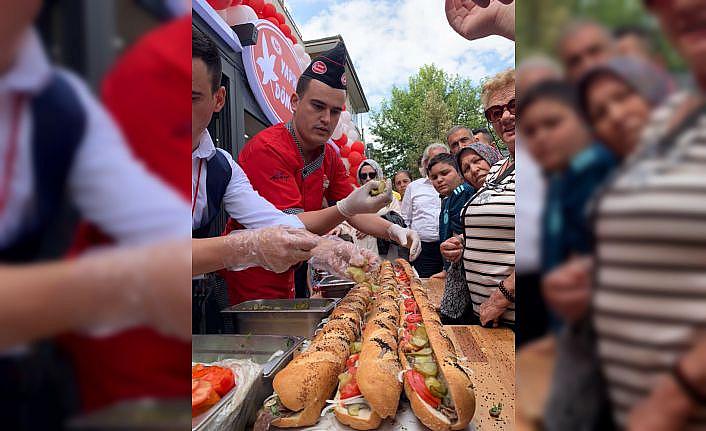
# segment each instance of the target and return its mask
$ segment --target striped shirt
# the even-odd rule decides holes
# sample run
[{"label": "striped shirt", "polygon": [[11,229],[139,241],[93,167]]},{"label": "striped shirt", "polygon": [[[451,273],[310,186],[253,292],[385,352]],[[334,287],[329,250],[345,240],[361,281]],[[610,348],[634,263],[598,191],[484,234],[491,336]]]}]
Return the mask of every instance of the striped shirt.
[{"label": "striped shirt", "polygon": [[[649,394],[659,376],[668,372],[685,352],[689,350],[706,327],[706,108],[686,121],[681,128],[664,140],[671,115],[685,98],[682,93],[671,98],[664,107],[656,111],[643,135],[644,141],[636,153],[619,172],[599,198],[596,205],[596,291],[593,301],[600,359],[613,405],[616,422],[623,428],[632,408]],[[688,430],[706,430],[706,408],[702,407],[689,419]]]},{"label": "striped shirt", "polygon": [[[474,314],[479,315],[480,304],[486,301],[502,280],[506,278],[514,271],[515,255],[515,169],[498,182],[500,169],[508,161],[507,157],[492,166],[487,176],[485,185],[474,195],[464,208],[461,214],[464,226],[464,243],[463,264],[470,291]],[[503,324],[514,325],[515,313],[513,304],[503,315],[500,320]]]}]

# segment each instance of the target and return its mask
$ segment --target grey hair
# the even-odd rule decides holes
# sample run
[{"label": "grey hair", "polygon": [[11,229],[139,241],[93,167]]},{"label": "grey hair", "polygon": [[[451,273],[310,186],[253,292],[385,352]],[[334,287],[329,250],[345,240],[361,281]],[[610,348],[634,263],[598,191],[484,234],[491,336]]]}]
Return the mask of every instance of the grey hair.
[{"label": "grey hair", "polygon": [[425,176],[427,172],[426,166],[429,161],[429,155],[430,151],[436,148],[442,148],[445,152],[450,153],[449,147],[445,144],[436,142],[430,144],[424,149],[422,157],[422,168]]},{"label": "grey hair", "polygon": [[559,80],[563,78],[564,73],[562,68],[559,63],[552,58],[548,56],[540,54],[534,54],[521,61],[521,62],[517,68],[516,76],[520,75],[524,72],[531,70],[542,69],[548,71],[552,77]]},{"label": "grey hair", "polygon": [[611,43],[615,41],[615,37],[607,27],[596,20],[586,19],[576,19],[567,23],[562,27],[560,29],[559,36],[555,42],[554,48],[556,53],[561,53],[565,40],[571,38],[584,29],[593,27],[598,29]]},{"label": "grey hair", "polygon": [[473,134],[472,133],[471,129],[465,126],[461,125],[455,125],[447,132],[446,137],[447,144],[450,136],[457,132],[461,130],[465,130],[469,132],[469,134]]}]

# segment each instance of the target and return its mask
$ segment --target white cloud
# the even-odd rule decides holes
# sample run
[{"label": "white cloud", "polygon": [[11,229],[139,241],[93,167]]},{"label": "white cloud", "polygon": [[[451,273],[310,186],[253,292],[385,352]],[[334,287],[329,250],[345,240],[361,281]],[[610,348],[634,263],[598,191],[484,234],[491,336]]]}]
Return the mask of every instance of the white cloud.
[{"label": "white cloud", "polygon": [[[410,76],[416,73],[422,65],[433,63],[448,72],[467,77],[477,82],[482,78],[514,65],[514,43],[497,35],[475,41],[469,41],[456,34],[449,26],[445,16],[443,1],[415,0],[384,1],[378,0],[354,0],[350,1],[330,1],[319,3],[323,9],[313,13],[304,13],[310,16],[306,21],[297,23],[305,40],[340,34],[344,39],[371,108],[377,108],[382,100],[388,96],[393,85],[405,86]],[[311,0],[288,0],[291,8],[311,8]]]}]

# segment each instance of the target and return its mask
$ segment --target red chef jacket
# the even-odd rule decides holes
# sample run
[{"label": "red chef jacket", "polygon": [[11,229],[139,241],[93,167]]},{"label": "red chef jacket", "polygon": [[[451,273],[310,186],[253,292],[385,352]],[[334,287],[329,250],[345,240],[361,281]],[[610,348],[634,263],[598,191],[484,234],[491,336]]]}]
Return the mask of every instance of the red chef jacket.
[{"label": "red chef jacket", "polygon": [[[251,139],[240,153],[238,162],[247,175],[254,189],[262,196],[282,211],[295,214],[305,211],[321,210],[324,197],[328,201],[342,200],[354,190],[349,180],[347,171],[341,159],[329,145],[325,145],[319,157],[305,166],[304,160],[289,123],[281,123],[263,130]],[[293,269],[279,274],[259,268],[252,268],[244,271],[224,271],[224,276],[228,284],[229,299],[232,305],[254,299],[278,299],[295,298]],[[230,221],[226,232],[237,228],[237,224]]]}]

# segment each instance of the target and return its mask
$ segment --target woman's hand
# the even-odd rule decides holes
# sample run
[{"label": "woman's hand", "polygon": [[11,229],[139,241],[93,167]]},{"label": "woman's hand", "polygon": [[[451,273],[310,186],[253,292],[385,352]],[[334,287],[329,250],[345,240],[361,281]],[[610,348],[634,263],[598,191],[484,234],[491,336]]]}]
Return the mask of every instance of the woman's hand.
[{"label": "woman's hand", "polygon": [[[480,305],[479,311],[481,324],[485,326],[489,322],[493,322],[493,327],[497,327],[499,319],[503,314],[512,304],[499,289],[496,289],[485,302]],[[515,290],[514,282],[515,278],[514,271],[510,276],[505,279],[503,285],[510,293],[514,294]]]},{"label": "woman's hand", "polygon": [[434,274],[429,278],[434,279],[439,279],[443,280],[446,278],[447,274],[445,270],[442,270],[441,272]]},{"label": "woman's hand", "polygon": [[542,281],[542,293],[550,308],[568,322],[576,322],[586,315],[590,304],[592,259],[588,257],[575,257],[548,273]]},{"label": "woman's hand", "polygon": [[659,379],[648,397],[633,407],[629,414],[627,431],[676,431],[684,429],[690,410],[690,400],[683,393],[672,376],[666,375]]},{"label": "woman's hand", "polygon": [[447,260],[451,262],[458,262],[461,258],[463,249],[462,245],[462,241],[456,236],[454,236],[445,241],[441,244],[440,249],[442,256]]},{"label": "woman's hand", "polygon": [[472,40],[492,35],[500,35],[512,40],[515,38],[515,9],[514,0],[446,0],[445,9],[448,22],[455,31],[465,38]]}]

